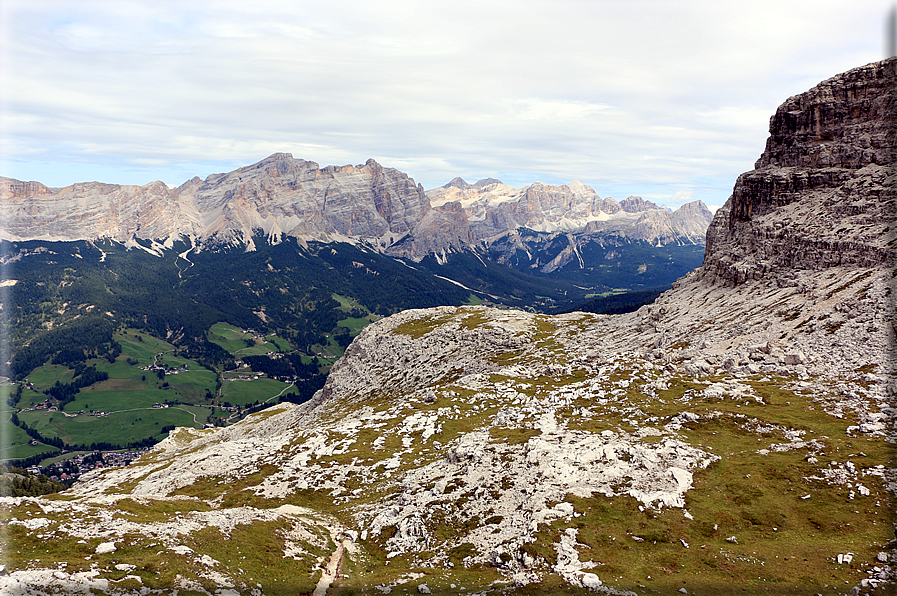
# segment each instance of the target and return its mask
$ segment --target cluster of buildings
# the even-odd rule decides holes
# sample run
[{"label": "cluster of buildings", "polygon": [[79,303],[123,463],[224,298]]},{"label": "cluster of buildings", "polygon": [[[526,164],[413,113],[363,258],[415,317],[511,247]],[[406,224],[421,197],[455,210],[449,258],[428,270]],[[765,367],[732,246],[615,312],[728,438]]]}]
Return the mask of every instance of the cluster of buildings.
[{"label": "cluster of buildings", "polygon": [[49,401],[45,401],[34,405],[29,408],[22,408],[17,411],[24,412],[40,410],[46,410],[50,412],[55,412],[59,409],[55,406],[51,405]]},{"label": "cluster of buildings", "polygon": [[154,363],[154,364],[138,367],[142,370],[146,371],[155,372],[162,371],[166,375],[178,374],[180,372],[187,372],[189,369],[189,363],[184,363],[181,367],[177,368],[168,368],[163,365],[159,365]]},{"label": "cluster of buildings", "polygon": [[127,466],[132,461],[149,452],[150,447],[137,450],[125,451],[110,451],[106,452],[96,451],[88,453],[80,453],[71,458],[60,461],[47,466],[35,465],[26,468],[29,472],[36,475],[43,474],[55,481],[63,482],[76,479],[82,474],[98,468]]},{"label": "cluster of buildings", "polygon": [[[21,408],[17,409],[17,413],[44,410],[48,412],[55,412],[60,411],[57,406],[51,405],[49,401],[39,403],[27,408]],[[91,411],[88,415],[99,417],[108,416],[110,412],[100,411]],[[80,414],[84,414],[87,412],[83,409],[75,413],[70,413],[62,411],[62,414],[67,417],[75,417]]]},{"label": "cluster of buildings", "polygon": [[[28,408],[21,408],[17,409],[17,413],[44,410],[48,412],[56,412],[61,410],[56,406],[50,405],[50,401],[45,401]],[[84,414],[86,410],[81,410],[76,413],[70,413],[63,411],[60,412],[65,416],[70,418],[75,417],[80,414]],[[100,412],[92,411],[89,415],[102,416],[108,415],[108,412]]]},{"label": "cluster of buildings", "polygon": [[222,380],[226,381],[245,380],[256,380],[262,377],[262,375],[257,373],[252,374],[239,374],[235,376],[226,377],[222,377]]}]

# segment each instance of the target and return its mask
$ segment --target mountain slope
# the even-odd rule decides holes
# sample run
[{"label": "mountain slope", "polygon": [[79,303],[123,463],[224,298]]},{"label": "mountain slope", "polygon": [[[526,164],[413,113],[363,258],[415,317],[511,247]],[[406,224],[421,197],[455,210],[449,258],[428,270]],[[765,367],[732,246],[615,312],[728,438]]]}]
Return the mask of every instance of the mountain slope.
[{"label": "mountain slope", "polygon": [[468,249],[485,238],[499,237],[522,227],[544,232],[597,232],[596,224],[603,222],[599,229],[656,244],[679,242],[700,244],[711,214],[698,202],[673,214],[645,201],[627,200],[625,209],[611,199],[600,200],[592,189],[575,181],[572,186],[554,187],[537,183],[518,191],[497,182],[467,192],[487,191],[473,207],[435,195],[436,207],[410,176],[369,159],[364,165],[319,167],[316,163],[279,153],[229,173],[193,179],[172,190],[159,181],[140,187],[83,182],[61,189],[0,177],[0,196],[7,210],[0,226],[0,238],[17,241],[38,239],[60,241],[110,239],[129,244],[143,238],[169,246],[178,239],[203,246],[238,245],[253,249],[258,235],[275,244],[287,236],[303,241],[365,243],[376,250],[417,260],[431,253]]},{"label": "mountain slope", "polygon": [[[0,580],[9,590],[62,592],[85,586],[99,592],[181,589],[202,593],[283,594],[329,589],[336,593],[663,593],[822,593],[867,592],[894,578],[894,440],[893,265],[893,149],[887,113],[873,106],[894,104],[897,58],[846,72],[783,104],[772,121],[770,142],[755,171],[741,176],[728,203],[714,218],[704,264],[649,306],[619,317],[576,313],[554,316],[476,307],[443,307],[398,313],[366,327],[333,368],[324,389],[305,405],[277,405],[225,430],[180,430],[131,467],[98,472],[60,497],[5,499],[13,545],[7,555],[11,573]],[[853,155],[847,128],[872,146],[829,176],[830,162],[801,162],[823,138],[829,155]],[[788,185],[767,167],[784,168],[813,184]],[[828,235],[845,239],[846,257],[836,260]],[[827,229],[841,212],[851,215],[840,231]]]},{"label": "mountain slope", "polygon": [[454,264],[475,258],[484,268],[460,282],[473,290],[501,297],[514,306],[536,306],[536,301],[522,297],[513,283],[505,287],[494,283],[501,266],[520,272],[501,271],[498,277],[521,279],[526,286],[540,286],[538,302],[548,307],[573,284],[582,288],[581,296],[569,295],[564,301],[583,301],[586,294],[670,286],[674,280],[700,263],[704,234],[712,214],[698,201],[672,212],[633,196],[619,204],[611,198],[600,199],[591,188],[578,182],[558,187],[536,183],[518,191],[493,180],[481,181],[463,192],[476,193],[475,200],[451,200],[460,186],[449,185],[428,194],[407,175],[369,159],[364,165],[321,166],[280,152],[232,172],[191,179],[173,190],[159,181],[140,187],[91,182],[54,190],[39,183],[0,178],[0,200],[4,205],[4,216],[0,222],[0,239],[12,241],[11,253],[34,247],[27,242],[93,242],[109,240],[168,259],[171,251],[178,250],[179,264],[196,262],[196,254],[244,249],[249,252],[291,240],[299,245],[345,243],[415,263],[430,260],[424,267],[438,276],[453,279],[459,274]]}]

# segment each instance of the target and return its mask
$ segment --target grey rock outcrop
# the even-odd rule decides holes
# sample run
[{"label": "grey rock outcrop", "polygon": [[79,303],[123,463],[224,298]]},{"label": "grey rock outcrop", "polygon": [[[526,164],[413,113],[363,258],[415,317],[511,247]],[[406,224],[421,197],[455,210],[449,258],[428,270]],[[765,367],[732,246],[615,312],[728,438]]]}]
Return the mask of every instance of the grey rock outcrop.
[{"label": "grey rock outcrop", "polygon": [[621,202],[620,205],[623,211],[630,213],[635,213],[655,209],[661,209],[657,205],[650,201],[646,201],[641,197],[635,196],[631,196]]},{"label": "grey rock outcrop", "polygon": [[[620,203],[610,197],[602,198],[589,186],[576,180],[567,185],[556,186],[536,183],[518,190],[493,179],[482,180],[472,186],[459,178],[441,187],[426,192],[436,209],[460,206],[467,216],[469,241],[483,246],[500,262],[549,273],[570,265],[583,267],[582,255],[588,244],[595,243],[601,246],[615,246],[634,241],[650,242],[653,246],[672,244],[703,244],[706,230],[713,215],[702,202],[696,201],[682,206],[674,212],[638,197],[629,197]],[[521,264],[523,254],[528,256],[529,262]]]},{"label": "grey rock outcrop", "polygon": [[384,168],[374,160],[368,160],[363,166],[319,167],[316,163],[294,158],[289,154],[273,155],[257,163],[226,174],[209,176],[191,195],[204,220],[203,237],[226,237],[239,234],[244,238],[250,238],[254,230],[262,229],[269,238],[285,235],[324,241],[362,238],[377,244],[390,244],[410,232],[430,208],[422,189],[408,176],[392,168]]},{"label": "grey rock outcrop", "polygon": [[[62,499],[1,499],[17,537],[42,546],[48,539],[71,545],[121,543],[119,566],[164,552],[193,581],[209,578],[207,555],[183,544],[219,551],[190,535],[220,527],[222,537],[238,525],[277,521],[271,536],[255,531],[253,548],[303,561],[303,573],[322,567],[326,545],[341,542],[330,558],[333,578],[344,550],[351,561],[345,587],[366,586],[376,576],[380,593],[417,586],[496,594],[527,583],[624,595],[647,580],[668,594],[739,581],[758,591],[789,589],[786,578],[800,578],[795,594],[841,577],[877,589],[893,580],[893,509],[897,473],[890,454],[897,437],[892,264],[888,237],[896,218],[887,209],[890,162],[851,163],[850,167],[812,169],[805,165],[764,165],[739,180],[733,197],[717,215],[705,263],[651,305],[619,317],[575,312],[556,316],[478,306],[404,311],[366,326],[332,368],[325,387],[304,405],[280,404],[222,429],[177,428],[149,454],[126,467],[91,471]],[[88,575],[64,554],[40,553],[0,578],[0,592],[40,594],[47,584],[71,592],[101,591],[122,577],[92,563]],[[871,94],[892,98],[893,88],[864,86],[897,58],[835,77]],[[246,555],[216,569],[215,586],[261,585],[242,566]],[[797,164],[808,154],[801,126],[782,133],[774,125],[772,147],[786,147]],[[830,237],[844,238],[872,254],[831,261]],[[790,167],[823,181],[797,188],[776,176]],[[853,131],[872,130],[881,124],[875,110],[853,117]],[[792,543],[805,549],[789,563],[780,545]],[[824,93],[814,90],[785,104],[799,106]],[[751,174],[762,180],[763,194],[752,194]],[[657,566],[658,556],[669,557],[676,567]],[[849,150],[830,148],[830,155],[855,155]],[[445,213],[467,208],[457,199]],[[846,555],[832,536],[851,545]],[[795,240],[783,254],[775,244]],[[284,593],[276,580],[267,593]],[[705,553],[694,559],[669,553]]]},{"label": "grey rock outcrop", "polygon": [[895,232],[892,220],[897,209],[895,158],[895,118],[897,102],[897,62],[893,59],[854,69],[823,82],[807,92],[788,99],[770,120],[770,136],[754,170],[740,176],[726,205],[718,211],[707,232],[706,254],[701,276],[709,281],[739,285],[747,280],[791,275],[794,270],[811,270],[839,266],[867,267],[895,263]]},{"label": "grey rock outcrop", "polygon": [[364,165],[320,168],[317,163],[293,158],[290,154],[280,153],[229,173],[212,175],[204,180],[195,178],[172,190],[159,181],[142,186],[122,186],[94,182],[77,184],[61,189],[50,189],[38,183],[2,179],[0,195],[5,211],[0,235],[11,240],[41,239],[62,241],[108,237],[124,243],[134,238],[156,240],[187,238],[213,243],[241,243],[252,247],[252,237],[260,232],[276,243],[286,234],[306,240],[337,241],[364,241],[383,249],[412,232],[431,210],[423,189],[405,174],[369,159]]},{"label": "grey rock outcrop", "polygon": [[4,178],[0,184],[0,198],[3,202],[2,237],[11,240],[26,240],[33,239],[65,241],[106,237],[125,242],[132,238],[165,239],[175,235],[191,236],[200,230],[199,214],[189,205],[182,204],[178,199],[178,195],[161,182],[155,182],[142,186],[105,184],[97,182],[78,183],[61,189],[52,189],[35,182],[22,182]]},{"label": "grey rock outcrop", "polygon": [[682,207],[674,212],[638,197],[629,197],[620,203],[610,197],[601,198],[592,187],[576,180],[566,185],[557,186],[535,183],[518,190],[493,179],[481,180],[472,186],[457,178],[442,187],[426,192],[432,204],[438,206],[459,203],[467,215],[472,240],[490,244],[521,228],[547,234],[579,234],[615,236],[663,244],[674,242],[701,244],[712,215],[703,203],[696,201]]},{"label": "grey rock outcrop", "polygon": [[481,241],[526,228],[542,232],[605,232],[665,243],[671,238],[700,244],[710,215],[694,209],[683,211],[678,218],[637,197],[627,198],[625,211],[614,199],[602,199],[588,186],[578,182],[558,187],[536,183],[518,191],[489,178],[470,184],[459,178],[428,194],[406,174],[369,160],[363,165],[326,166],[278,152],[256,163],[228,173],[209,175],[204,181],[196,177],[173,189],[158,181],[142,186],[87,182],[53,190],[39,183],[0,178],[0,195],[5,213],[0,223],[0,237],[14,241],[35,239],[64,241],[109,238],[126,244],[138,239],[170,243],[181,238],[200,246],[244,245],[251,251],[260,234],[273,244],[289,236],[305,241],[364,243],[378,251],[417,260],[429,255],[469,249]]}]

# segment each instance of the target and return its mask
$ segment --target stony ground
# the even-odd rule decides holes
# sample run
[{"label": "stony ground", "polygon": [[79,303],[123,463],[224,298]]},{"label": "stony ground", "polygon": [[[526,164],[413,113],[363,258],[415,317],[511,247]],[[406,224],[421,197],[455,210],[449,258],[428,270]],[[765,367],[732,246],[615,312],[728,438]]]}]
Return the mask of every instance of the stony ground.
[{"label": "stony ground", "polygon": [[228,429],[179,429],[147,456],[126,468],[99,472],[60,496],[4,500],[7,574],[0,577],[4,593],[167,593],[246,594],[435,592],[490,592],[722,593],[847,593],[855,585],[866,591],[892,577],[895,483],[892,363],[886,358],[893,328],[887,307],[889,270],[846,270],[804,274],[787,287],[766,287],[759,282],[717,289],[685,277],[678,288],[637,313],[613,317],[577,313],[555,316],[473,307],[407,311],[371,325],[356,339],[314,403],[274,406]]},{"label": "stony ground", "polygon": [[626,316],[544,315],[476,307],[407,311],[372,324],[355,339],[311,403],[275,406],[224,430],[178,429],[155,450],[126,468],[97,472],[60,496],[3,500],[4,565],[0,588],[4,594],[189,594],[246,595],[434,593],[783,594],[883,594],[895,591],[895,395],[895,212],[897,208],[893,111],[897,58],[848,71],[784,102],[770,122],[770,140],[754,171],[742,175],[708,230],[705,263],[652,304]]}]

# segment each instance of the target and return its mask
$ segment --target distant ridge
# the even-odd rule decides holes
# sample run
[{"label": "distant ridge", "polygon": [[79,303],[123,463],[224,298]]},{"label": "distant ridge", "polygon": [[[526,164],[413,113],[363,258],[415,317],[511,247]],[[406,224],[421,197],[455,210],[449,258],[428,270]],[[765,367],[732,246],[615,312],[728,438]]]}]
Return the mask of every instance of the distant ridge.
[{"label": "distant ridge", "polygon": [[[125,467],[92,471],[62,498],[6,498],[8,527],[16,540],[0,579],[0,590],[17,594],[172,591],[271,594],[326,592],[504,595],[509,593],[716,594],[894,593],[897,552],[894,535],[897,356],[894,351],[894,272],[897,237],[893,108],[897,100],[897,58],[850,70],[784,102],[772,119],[766,148],[754,169],[741,175],[709,229],[705,262],[646,307],[615,317],[578,312],[556,315],[472,305],[408,310],[375,321],[356,336],[314,397],[303,405],[279,404],[224,429],[175,428],[151,453]],[[471,210],[515,202],[505,215],[525,218],[527,205],[547,210],[588,191],[573,183],[565,188],[532,185],[516,196],[499,187],[483,195],[453,186],[443,208]],[[575,251],[558,234],[555,249]]]},{"label": "distant ridge", "polygon": [[274,244],[289,236],[305,241],[361,243],[386,254],[418,260],[430,255],[489,246],[524,227],[542,234],[587,235],[607,235],[656,244],[703,244],[705,230],[712,216],[705,208],[687,210],[688,217],[678,216],[634,196],[619,204],[611,198],[602,199],[589,187],[577,181],[559,187],[536,183],[518,191],[490,177],[470,185],[460,177],[428,193],[408,175],[370,160],[361,165],[325,166],[277,152],[260,161],[230,172],[210,175],[205,180],[195,177],[174,189],[158,181],[142,186],[86,182],[59,189],[0,177],[0,197],[6,204],[5,218],[0,223],[0,238],[10,240],[46,240],[67,241],[109,238],[126,244],[145,239],[169,248],[176,240],[186,240],[198,250],[232,244],[253,250],[259,237]]}]

